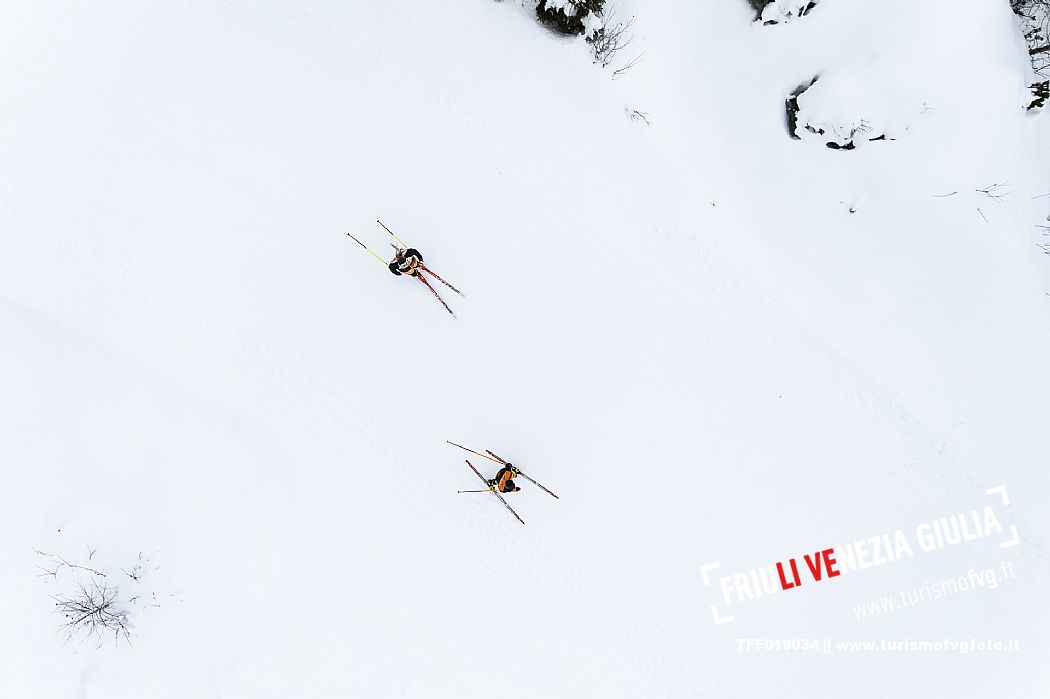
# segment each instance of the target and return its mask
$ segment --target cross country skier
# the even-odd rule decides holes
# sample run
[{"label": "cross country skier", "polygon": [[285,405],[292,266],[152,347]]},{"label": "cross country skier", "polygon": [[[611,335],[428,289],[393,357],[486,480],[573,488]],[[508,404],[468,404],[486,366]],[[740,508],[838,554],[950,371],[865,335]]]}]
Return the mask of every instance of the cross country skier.
[{"label": "cross country skier", "polygon": [[380,221],[376,221],[397,241],[398,245],[391,244],[396,251],[394,259],[388,264],[377,254],[350,233],[346,234],[380,262],[386,266],[390,272],[397,276],[407,275],[420,281],[437,299],[448,312],[455,316],[452,310],[427,279],[428,274],[439,282],[461,296],[461,292],[423,264],[423,255],[416,249],[408,246]]},{"label": "cross country skier", "polygon": [[520,471],[510,463],[506,463],[498,472],[495,478],[487,481],[490,486],[496,488],[503,493],[516,492],[521,490],[520,486],[516,486],[512,479],[515,476],[519,475]]},{"label": "cross country skier", "polygon": [[457,493],[479,493],[490,492],[523,524],[525,523],[515,510],[508,504],[501,493],[516,492],[522,490],[513,482],[513,477],[520,476],[557,499],[557,495],[514,466],[514,465],[488,450],[484,454],[447,440],[448,443],[459,448],[500,464],[501,468],[494,479],[486,479],[482,474],[470,461],[466,460],[467,464],[487,487],[487,491],[469,490],[461,490]]},{"label": "cross country skier", "polygon": [[545,486],[539,483],[506,460],[489,450],[483,453],[446,440],[448,444],[455,446],[459,448],[500,464],[502,468],[497,473],[495,479],[486,479],[471,465],[479,477],[492,489],[505,493],[518,491],[522,489],[514,484],[513,477],[520,476],[557,499],[559,497]]},{"label": "cross country skier", "polygon": [[403,248],[397,247],[394,259],[388,265],[389,270],[394,274],[399,276],[403,274],[405,275],[414,276],[421,271],[423,258],[422,254],[417,250],[413,248]]}]

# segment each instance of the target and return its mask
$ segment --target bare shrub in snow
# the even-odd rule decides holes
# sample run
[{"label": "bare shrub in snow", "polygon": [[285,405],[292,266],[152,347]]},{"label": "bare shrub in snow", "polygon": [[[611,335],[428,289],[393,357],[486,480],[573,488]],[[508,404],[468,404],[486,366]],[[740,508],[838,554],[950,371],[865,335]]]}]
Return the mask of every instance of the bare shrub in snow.
[{"label": "bare shrub in snow", "polygon": [[129,612],[120,601],[118,588],[110,586],[106,578],[78,585],[78,589],[74,593],[53,595],[55,602],[55,613],[61,614],[64,619],[60,627],[66,635],[67,640],[79,636],[83,640],[94,638],[100,647],[106,638],[112,635],[116,645],[122,637],[130,644],[130,623]]},{"label": "bare shrub in snow", "polygon": [[589,17],[600,15],[604,7],[606,0],[541,0],[536,7],[536,15],[543,24],[560,33],[572,35],[584,34],[587,30],[587,21]]},{"label": "bare shrub in snow", "polygon": [[104,566],[94,562],[96,551],[89,547],[87,559],[78,563],[72,562],[63,557],[36,550],[41,560],[37,567],[41,571],[37,576],[64,588],[50,596],[54,601],[53,612],[62,616],[59,629],[67,641],[73,639],[80,641],[93,639],[100,648],[110,637],[116,645],[122,640],[130,644],[133,630],[133,618],[146,608],[159,606],[155,594],[147,591],[143,583],[151,569],[149,559],[140,554],[131,566],[119,569],[119,574],[107,573]]},{"label": "bare shrub in snow", "polygon": [[1011,7],[1015,14],[1020,18],[1022,30],[1028,47],[1033,67],[1037,74],[1046,77],[1046,72],[1050,67],[1050,0],[1011,0]]},{"label": "bare shrub in snow", "polygon": [[630,45],[632,38],[628,33],[635,21],[634,16],[624,22],[617,19],[615,10],[611,9],[609,11],[598,14],[600,25],[587,40],[591,45],[594,62],[606,68],[623,51]]},{"label": "bare shrub in snow", "polygon": [[1001,203],[1012,192],[1009,188],[1009,183],[994,183],[981,188],[974,189],[976,192],[981,193],[997,203]]},{"label": "bare shrub in snow", "polygon": [[1033,99],[1027,107],[1027,111],[1043,107],[1050,98],[1050,80],[1040,82],[1034,83],[1028,87],[1032,91]]},{"label": "bare shrub in snow", "polygon": [[[604,67],[611,65],[628,47],[632,41],[630,31],[635,21],[634,16],[625,21],[619,20],[614,9],[604,0],[540,0],[536,6],[536,13],[540,22],[559,33],[570,35],[584,35],[590,47],[594,62]],[[638,64],[644,56],[644,51],[613,71],[612,78],[618,78]]]},{"label": "bare shrub in snow", "polygon": [[[1037,224],[1037,228],[1041,229],[1043,238],[1050,238],[1050,225]],[[1045,254],[1050,255],[1050,242],[1042,242],[1036,244],[1043,252]]]},{"label": "bare shrub in snow", "polygon": [[626,108],[624,110],[626,116],[633,122],[641,122],[648,126],[650,125],[649,114],[645,112],[636,109]]}]

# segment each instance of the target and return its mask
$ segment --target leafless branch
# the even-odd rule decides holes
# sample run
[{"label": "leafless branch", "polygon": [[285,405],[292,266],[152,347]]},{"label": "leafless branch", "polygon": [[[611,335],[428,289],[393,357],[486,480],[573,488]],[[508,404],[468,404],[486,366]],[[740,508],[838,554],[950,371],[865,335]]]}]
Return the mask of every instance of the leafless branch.
[{"label": "leafless branch", "polygon": [[1020,21],[1021,30],[1029,50],[1029,54],[1033,69],[1037,75],[1046,77],[1046,72],[1050,65],[1050,0],[1010,0],[1011,7]]},{"label": "leafless branch", "polygon": [[1007,196],[1013,192],[1011,191],[1004,191],[1009,187],[1009,183],[994,183],[983,188],[976,189],[975,191],[984,194],[997,203],[1002,203],[1002,200]]},{"label": "leafless branch", "polygon": [[93,579],[89,584],[78,584],[76,591],[71,594],[53,595],[55,602],[54,612],[62,615],[64,619],[59,628],[65,635],[67,641],[82,634],[81,640],[95,637],[100,647],[107,636],[112,633],[116,645],[122,638],[130,644],[130,624],[128,613],[118,602],[119,590],[104,580]]},{"label": "leafless branch", "polygon": [[602,23],[590,39],[594,62],[606,67],[624,50],[631,44],[633,37],[628,33],[636,20],[633,16],[624,23],[617,19],[615,9],[610,8],[597,15]]},{"label": "leafless branch", "polygon": [[147,571],[148,559],[144,559],[142,552],[139,552],[137,562],[132,566],[130,570],[121,568],[122,572],[128,577],[137,582],[141,582],[140,581]]},{"label": "leafless branch", "polygon": [[[152,565],[150,557],[140,552],[132,566],[110,570],[111,576],[105,573],[109,568],[97,563],[100,569],[71,562],[61,556],[34,549],[41,560],[36,567],[40,572],[38,577],[52,578],[61,585],[60,592],[50,595],[54,603],[53,612],[62,615],[63,620],[59,627],[67,642],[72,639],[82,641],[93,638],[100,646],[112,636],[113,642],[118,645],[122,639],[130,644],[133,628],[131,617],[138,614],[147,606],[158,606],[156,594],[149,591],[147,576],[158,568]],[[122,578],[113,570],[119,570],[136,585],[135,593],[129,598],[122,594],[118,584]],[[98,550],[87,546],[86,560],[95,559]]]},{"label": "leafless branch", "polygon": [[640,63],[644,59],[646,52],[644,51],[619,68],[613,71],[612,78],[616,79],[623,76],[628,71]]},{"label": "leafless branch", "polygon": [[625,108],[625,113],[631,121],[639,121],[644,122],[644,124],[648,126],[650,125],[649,114],[636,109]]},{"label": "leafless branch", "polygon": [[[52,567],[37,566],[38,569],[45,571],[40,577],[52,576],[57,578],[57,573],[64,567],[86,571],[94,575],[105,578],[105,574],[96,569],[89,567],[71,563],[62,557],[34,549],[34,552],[47,559],[48,564]],[[89,548],[89,560],[95,551]]]}]

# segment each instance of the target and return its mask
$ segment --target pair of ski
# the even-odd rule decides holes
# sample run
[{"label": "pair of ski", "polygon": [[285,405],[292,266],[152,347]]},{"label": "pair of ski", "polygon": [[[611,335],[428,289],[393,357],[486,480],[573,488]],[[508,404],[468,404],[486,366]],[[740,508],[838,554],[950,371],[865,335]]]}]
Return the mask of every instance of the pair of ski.
[{"label": "pair of ski", "polygon": [[[495,486],[490,485],[489,482],[469,460],[466,460],[467,465],[471,468],[487,487],[487,490],[475,491],[458,491],[458,493],[477,492],[491,492],[498,498],[505,508],[509,511],[524,525],[524,521],[496,489]],[[446,440],[449,444],[470,452],[505,466],[511,465],[508,462],[489,450],[484,454],[457,444],[450,441]],[[516,468],[512,467],[515,471],[515,475],[519,475],[557,499],[560,499],[557,495],[547,488]]]},{"label": "pair of ski", "polygon": [[[412,276],[424,284],[427,288],[437,299],[448,312],[455,318],[455,314],[422,273],[429,274],[442,284],[446,286],[459,295],[464,296],[462,292],[420,262],[419,268],[420,272],[410,276]],[[392,243],[390,244],[397,250],[408,249],[407,245],[380,221],[376,220],[401,246],[400,248]],[[388,265],[382,258],[354,236],[349,233],[347,235],[375,257],[385,266]]]}]

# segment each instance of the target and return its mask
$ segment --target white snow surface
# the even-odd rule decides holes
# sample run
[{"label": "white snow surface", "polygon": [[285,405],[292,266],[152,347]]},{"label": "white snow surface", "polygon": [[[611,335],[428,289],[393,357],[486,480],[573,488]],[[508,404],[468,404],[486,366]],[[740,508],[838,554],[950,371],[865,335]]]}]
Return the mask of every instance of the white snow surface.
[{"label": "white snow surface", "polygon": [[[1007,3],[827,0],[789,25],[760,26],[746,1],[619,0],[645,58],[618,80],[591,63],[585,42],[545,31],[520,3],[357,0],[26,2],[0,0],[0,565],[0,698],[333,697],[1042,697],[1049,687],[1047,576],[1048,261],[1038,248],[1050,212],[1047,115],[1023,111],[1031,78],[1024,43]],[[702,578],[702,565],[736,573],[985,505],[997,485],[1006,485],[1020,544],[1004,549],[991,537],[731,606]],[[155,604],[135,615],[132,644],[62,642],[50,597],[73,579],[41,576],[39,551],[102,564],[128,595],[138,587],[118,571],[146,554]],[[828,114],[878,120],[896,138],[847,152],[787,137],[784,98],[815,75],[826,77]],[[744,639],[1019,641],[1016,652],[755,652],[737,643]],[[528,524],[521,526],[489,494],[456,494],[480,484],[450,441],[502,454],[560,495],[558,501],[528,484],[508,498]],[[458,316],[452,319],[421,286],[391,275],[346,236],[349,231],[386,257],[391,251],[379,217],[467,296],[438,287]],[[1010,562],[1018,573],[1012,581],[861,619],[854,604]],[[711,605],[736,620],[715,625]]]}]

